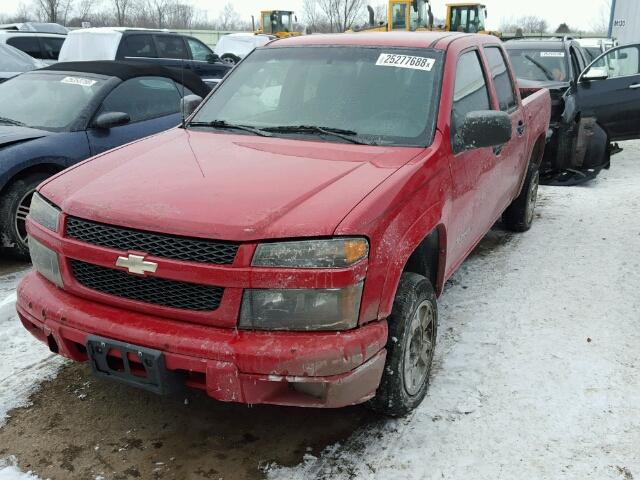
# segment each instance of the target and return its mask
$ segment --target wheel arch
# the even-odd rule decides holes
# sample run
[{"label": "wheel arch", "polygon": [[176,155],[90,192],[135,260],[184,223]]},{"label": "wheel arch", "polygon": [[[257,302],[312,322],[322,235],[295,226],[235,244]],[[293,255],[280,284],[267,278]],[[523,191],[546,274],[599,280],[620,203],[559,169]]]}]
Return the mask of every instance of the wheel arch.
[{"label": "wheel arch", "polygon": [[42,163],[32,164],[17,171],[12,172],[0,187],[0,196],[4,195],[8,187],[16,181],[26,177],[34,173],[46,173],[53,175],[62,171],[65,167],[57,163],[51,162],[44,162]]}]

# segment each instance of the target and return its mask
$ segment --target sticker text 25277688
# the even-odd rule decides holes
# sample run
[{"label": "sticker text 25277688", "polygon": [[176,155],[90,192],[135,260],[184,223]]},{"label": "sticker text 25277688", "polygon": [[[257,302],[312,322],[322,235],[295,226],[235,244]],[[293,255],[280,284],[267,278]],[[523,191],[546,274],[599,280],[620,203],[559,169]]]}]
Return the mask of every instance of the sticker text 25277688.
[{"label": "sticker text 25277688", "polygon": [[421,70],[427,71],[431,71],[435,63],[435,59],[431,58],[397,54],[381,53],[377,60],[376,65],[383,66],[388,66]]}]

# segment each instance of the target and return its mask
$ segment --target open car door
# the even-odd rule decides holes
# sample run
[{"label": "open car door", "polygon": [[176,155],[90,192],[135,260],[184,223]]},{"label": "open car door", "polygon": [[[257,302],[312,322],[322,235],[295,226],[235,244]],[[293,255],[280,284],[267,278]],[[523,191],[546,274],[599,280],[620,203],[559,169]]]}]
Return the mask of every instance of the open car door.
[{"label": "open car door", "polygon": [[595,117],[596,121],[607,133],[610,141],[616,141],[640,138],[640,44],[622,46],[612,49],[601,55],[580,75],[577,86],[577,103],[584,117]]}]

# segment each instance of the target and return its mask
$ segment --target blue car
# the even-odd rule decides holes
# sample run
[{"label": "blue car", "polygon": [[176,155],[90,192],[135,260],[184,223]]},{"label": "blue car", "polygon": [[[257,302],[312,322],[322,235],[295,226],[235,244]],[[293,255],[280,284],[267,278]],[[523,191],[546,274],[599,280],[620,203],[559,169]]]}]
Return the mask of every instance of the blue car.
[{"label": "blue car", "polygon": [[0,84],[0,246],[5,254],[28,259],[27,235],[25,224],[32,195],[37,185],[52,175],[78,162],[124,144],[179,125],[182,116],[181,107],[183,98],[187,96],[191,105],[210,91],[198,76],[188,71],[181,71],[160,66],[127,62],[104,61],[59,63],[39,70],[26,73]]}]

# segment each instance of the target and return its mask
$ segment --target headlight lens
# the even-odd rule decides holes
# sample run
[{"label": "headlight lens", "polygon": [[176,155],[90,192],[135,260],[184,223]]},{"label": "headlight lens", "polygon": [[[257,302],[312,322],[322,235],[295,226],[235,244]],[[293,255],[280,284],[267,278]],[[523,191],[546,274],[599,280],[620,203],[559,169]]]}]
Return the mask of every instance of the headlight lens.
[{"label": "headlight lens", "polygon": [[263,330],[290,330],[294,331],[317,330],[346,330],[357,326],[363,286],[361,282],[350,287],[335,289],[248,289],[244,291],[239,324],[240,328]]},{"label": "headlight lens", "polygon": [[58,231],[59,219],[61,211],[43,198],[43,197],[36,192],[32,197],[29,215],[34,221],[50,230],[56,232]]},{"label": "headlight lens", "polygon": [[264,243],[257,246],[252,262],[252,266],[304,268],[342,268],[350,266],[367,257],[369,249],[368,241],[363,238],[345,238],[309,240],[273,243]]},{"label": "headlight lens", "polygon": [[47,279],[59,287],[63,287],[62,277],[60,272],[59,261],[57,253],[31,237],[29,237],[28,242],[32,262],[36,271],[37,271]]}]

